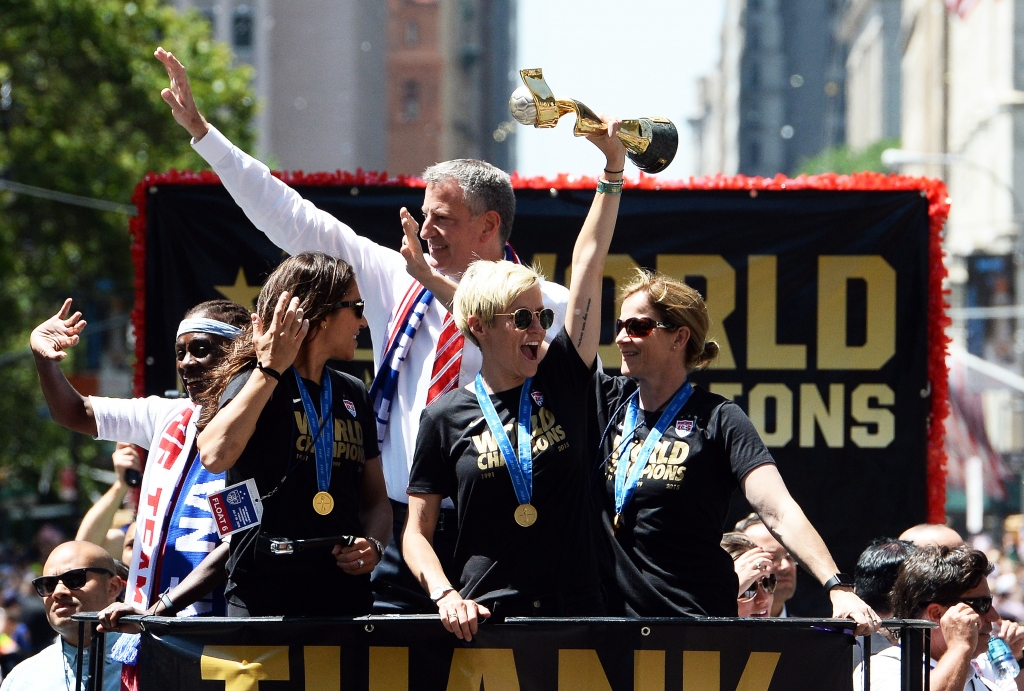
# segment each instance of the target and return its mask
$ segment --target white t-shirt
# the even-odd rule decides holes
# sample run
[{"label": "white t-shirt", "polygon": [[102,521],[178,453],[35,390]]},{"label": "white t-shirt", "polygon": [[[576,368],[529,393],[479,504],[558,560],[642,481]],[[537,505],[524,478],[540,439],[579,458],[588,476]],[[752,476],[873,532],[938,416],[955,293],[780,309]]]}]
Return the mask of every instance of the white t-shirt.
[{"label": "white t-shirt", "polygon": [[[143,398],[125,399],[90,396],[89,398],[97,428],[97,438],[103,440],[128,442],[146,449],[159,448],[162,434],[170,422],[184,410],[190,408],[199,409],[188,399],[170,399],[154,396]],[[197,412],[190,421],[190,426],[193,431],[198,417]]]},{"label": "white t-shirt", "polygon": [[[381,344],[386,342],[388,324],[396,304],[401,301],[413,280],[406,270],[406,263],[401,254],[358,235],[348,226],[304,199],[285,183],[271,175],[269,168],[237,148],[214,127],[198,142],[193,141],[193,148],[211,165],[232,197],[256,227],[278,246],[290,254],[317,250],[342,258],[353,267],[362,298],[374,348],[374,369],[380,368]],[[407,504],[406,492],[421,412],[425,406],[437,344],[448,310],[435,299],[429,307],[411,344],[400,374],[384,439],[379,440],[388,495],[393,500]],[[549,343],[560,331],[564,323],[568,292],[564,286],[545,281],[541,287],[545,306],[555,310],[555,320],[545,339]],[[479,348],[466,339],[459,376],[460,385],[472,381],[482,364]],[[395,238],[400,237],[401,229],[396,208],[395,213]],[[453,506],[446,498],[444,506]]]},{"label": "white t-shirt", "polygon": [[[166,519],[172,509],[171,501],[187,464],[190,451],[195,442],[197,422],[201,408],[188,399],[167,399],[154,396],[132,399],[121,399],[89,396],[97,428],[97,438],[112,441],[126,441],[150,450],[140,490],[139,506],[136,521],[136,538],[124,601],[140,610],[148,609],[156,595],[153,590],[157,574],[155,567],[164,548]],[[212,513],[202,526],[206,533],[216,535]],[[209,487],[210,492],[221,487]],[[199,523],[192,528],[199,530]]]}]

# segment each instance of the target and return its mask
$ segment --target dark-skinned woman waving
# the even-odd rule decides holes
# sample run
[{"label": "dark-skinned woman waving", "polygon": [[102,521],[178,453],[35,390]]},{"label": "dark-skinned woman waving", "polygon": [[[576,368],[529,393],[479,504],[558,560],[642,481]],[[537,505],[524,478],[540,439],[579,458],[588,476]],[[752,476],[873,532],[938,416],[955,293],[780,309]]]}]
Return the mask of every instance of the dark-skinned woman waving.
[{"label": "dark-skinned woman waving", "polygon": [[[427,408],[422,415],[409,486],[409,513],[402,548],[410,569],[437,605],[444,627],[467,641],[477,632],[478,619],[490,616],[591,616],[605,613],[597,568],[595,510],[589,488],[587,445],[587,398],[598,346],[603,267],[617,216],[625,151],[611,126],[608,133],[590,138],[606,156],[604,176],[574,248],[570,294],[564,330],[545,348],[543,335],[552,322],[552,311],[544,306],[537,272],[509,262],[474,262],[463,276],[454,297],[454,319],[464,335],[479,345],[483,358],[481,371],[472,385],[452,391]],[[458,541],[455,556],[457,583],[450,582],[430,545],[442,498],[452,496],[458,513]]]},{"label": "dark-skinned woman waving", "polygon": [[616,343],[622,355],[621,377],[597,374],[599,428],[603,430],[600,452],[605,471],[603,524],[615,556],[616,579],[622,599],[612,611],[632,616],[737,616],[738,582],[730,556],[719,546],[733,489],[739,487],[768,529],[830,593],[834,617],[855,619],[859,633],[877,629],[879,617],[853,593],[852,580],[839,573],[823,541],[790,495],[771,456],[748,418],[734,402],[690,384],[690,372],[706,367],[718,353],[717,343],[707,339],[709,320],[704,301],[696,290],[667,276],[640,270],[624,288],[620,319],[615,323]]}]

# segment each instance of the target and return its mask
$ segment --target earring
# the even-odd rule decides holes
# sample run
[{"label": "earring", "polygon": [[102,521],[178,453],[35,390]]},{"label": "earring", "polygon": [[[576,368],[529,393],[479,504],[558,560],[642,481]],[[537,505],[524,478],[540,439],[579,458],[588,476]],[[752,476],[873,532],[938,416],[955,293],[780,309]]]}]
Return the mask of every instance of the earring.
[{"label": "earring", "polygon": [[322,323],[322,329],[326,329],[327,328],[327,324],[325,323],[326,322]]}]

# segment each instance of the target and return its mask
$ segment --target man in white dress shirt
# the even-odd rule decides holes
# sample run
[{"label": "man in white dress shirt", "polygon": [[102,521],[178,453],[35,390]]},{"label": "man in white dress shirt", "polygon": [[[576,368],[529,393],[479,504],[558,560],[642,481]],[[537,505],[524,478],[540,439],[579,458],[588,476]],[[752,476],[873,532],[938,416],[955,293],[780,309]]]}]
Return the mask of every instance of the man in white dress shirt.
[{"label": "man in white dress shirt", "polygon": [[[891,594],[892,616],[899,619],[925,619],[939,624],[930,634],[930,688],[934,691],[1011,691],[1024,688],[1024,675],[1000,680],[989,662],[986,652],[991,631],[1006,642],[1015,658],[1020,659],[1024,651],[1024,628],[1014,622],[1003,620],[991,605],[992,597],[986,576],[993,569],[982,552],[963,546],[952,549],[945,546],[924,548],[907,556],[901,567]],[[871,656],[871,691],[898,691],[901,687],[901,646],[891,646]],[[863,668],[860,664],[854,671],[854,690],[859,691],[863,688]]]},{"label": "man in white dress shirt", "polygon": [[[434,611],[431,603],[406,567],[399,550],[407,503],[406,491],[421,411],[438,393],[472,381],[482,362],[478,347],[468,342],[449,343],[453,328],[447,308],[437,300],[417,301],[417,284],[408,273],[403,255],[356,234],[350,227],[315,206],[270,173],[265,165],[238,149],[202,117],[193,100],[183,65],[160,47],[155,54],[167,69],[171,86],[161,92],[176,121],[192,135],[192,145],[220,177],[222,183],[255,226],[286,252],[322,251],[342,258],[354,267],[374,345],[375,371],[397,371],[381,406],[377,382],[370,392],[378,411],[382,463],[395,517],[395,535],[374,575],[377,612]],[[481,259],[495,261],[515,256],[507,244],[516,202],[508,175],[483,161],[459,160],[435,165],[423,173],[426,185],[420,237],[426,241],[432,268],[457,282],[472,260]],[[435,549],[446,567],[454,550],[455,512],[446,498],[435,536]],[[545,305],[555,311],[555,320],[545,339],[548,343],[563,327],[568,290],[548,281],[542,285]],[[418,304],[422,318],[412,318],[415,335],[402,344],[403,316]],[[388,348],[392,342],[405,347],[403,359]],[[415,224],[404,208],[401,213],[403,224]]]},{"label": "man in white dress shirt", "polygon": [[[32,581],[44,602],[48,622],[58,635],[53,644],[16,666],[0,687],[4,691],[66,691],[76,687],[78,667],[79,623],[70,619],[74,614],[100,611],[115,601],[123,586],[123,581],[116,575],[113,558],[101,547],[87,542],[72,542],[62,543],[51,552],[43,568],[43,576]],[[118,639],[118,634],[106,634],[102,691],[117,691],[121,684],[121,664],[110,658],[110,650]],[[86,688],[89,671],[89,629],[87,625],[82,664],[82,689]]]}]

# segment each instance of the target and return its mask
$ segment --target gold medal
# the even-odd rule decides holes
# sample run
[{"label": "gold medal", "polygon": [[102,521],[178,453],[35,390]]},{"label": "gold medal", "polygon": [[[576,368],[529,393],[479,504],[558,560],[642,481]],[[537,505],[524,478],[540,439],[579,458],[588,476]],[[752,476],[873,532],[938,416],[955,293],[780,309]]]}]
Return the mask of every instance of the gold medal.
[{"label": "gold medal", "polygon": [[332,512],[335,503],[333,498],[327,491],[320,491],[313,497],[313,508],[317,514],[325,516]]},{"label": "gold medal", "polygon": [[529,503],[519,504],[514,513],[514,517],[517,524],[523,527],[530,527],[537,521],[537,511],[533,505]]},{"label": "gold medal", "polygon": [[621,528],[622,522],[622,517],[620,513],[616,513],[613,519],[613,530],[617,532]]}]

